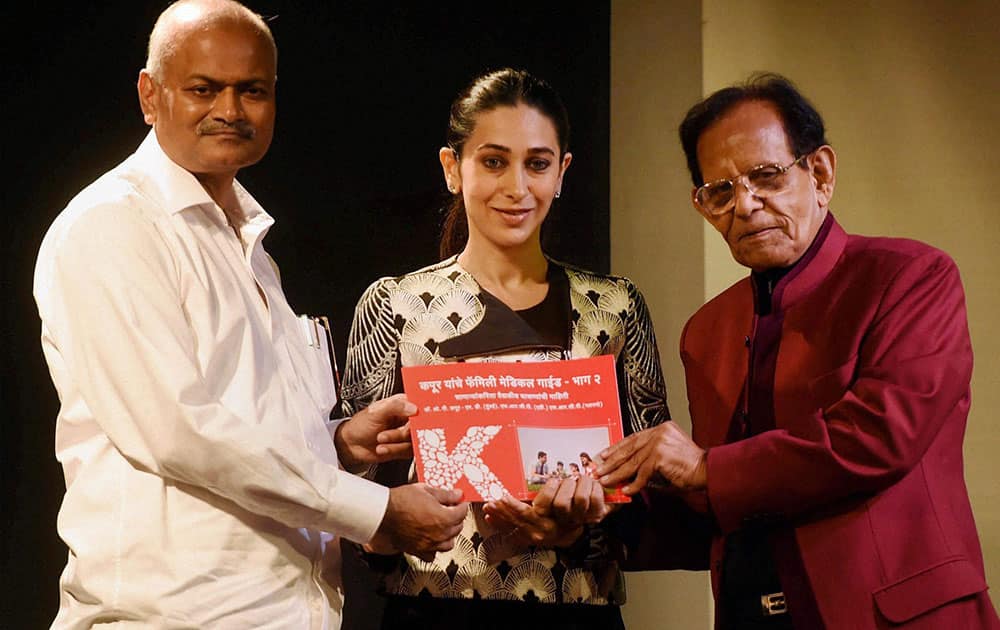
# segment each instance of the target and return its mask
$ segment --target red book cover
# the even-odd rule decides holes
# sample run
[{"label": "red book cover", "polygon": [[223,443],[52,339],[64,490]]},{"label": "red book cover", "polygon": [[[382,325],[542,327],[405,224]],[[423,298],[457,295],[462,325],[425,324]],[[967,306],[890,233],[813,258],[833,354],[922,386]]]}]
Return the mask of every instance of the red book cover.
[{"label": "red book cover", "polygon": [[[410,421],[418,479],[436,487],[461,489],[468,501],[497,500],[506,493],[523,500],[532,500],[547,478],[591,474],[599,462],[597,453],[624,437],[613,355],[603,355],[591,358],[544,362],[469,362],[401,368],[406,396],[419,408]],[[607,502],[626,502],[631,499],[617,490],[605,490]]]}]

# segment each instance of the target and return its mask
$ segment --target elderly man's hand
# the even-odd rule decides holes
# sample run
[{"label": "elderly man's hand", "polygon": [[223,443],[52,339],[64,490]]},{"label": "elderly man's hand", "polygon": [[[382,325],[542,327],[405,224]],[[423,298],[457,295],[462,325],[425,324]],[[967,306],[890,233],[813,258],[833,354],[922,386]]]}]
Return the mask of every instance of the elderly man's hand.
[{"label": "elderly man's hand", "polygon": [[707,452],[696,445],[690,437],[671,420],[655,427],[638,432],[602,451],[601,456],[603,460],[597,471],[601,484],[607,487],[615,487],[625,482],[629,482],[622,489],[625,494],[635,494],[648,484],[653,475],[657,473],[680,490],[701,490],[707,486]]},{"label": "elderly man's hand", "polygon": [[397,459],[411,458],[413,454],[408,420],[409,416],[416,414],[417,408],[402,394],[397,394],[388,398],[376,401],[350,418],[338,424],[334,433],[334,442],[341,462],[345,469],[355,471],[372,464]]},{"label": "elderly man's hand", "polygon": [[460,491],[435,488],[422,483],[404,485],[390,489],[389,501],[384,518],[371,542],[365,545],[366,550],[377,553],[407,552],[430,563],[438,551],[447,551],[453,548],[455,537],[461,532],[468,509],[467,503],[461,502],[462,495]]}]

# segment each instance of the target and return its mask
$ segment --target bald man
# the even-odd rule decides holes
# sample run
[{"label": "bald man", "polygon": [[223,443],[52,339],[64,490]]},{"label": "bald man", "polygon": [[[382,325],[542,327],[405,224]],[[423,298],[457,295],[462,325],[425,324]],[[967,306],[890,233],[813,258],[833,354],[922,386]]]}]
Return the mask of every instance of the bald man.
[{"label": "bald man", "polygon": [[337,535],[382,550],[402,550],[428,558],[451,547],[467,510],[457,495],[418,484],[390,490],[348,473],[387,459],[412,456],[404,419],[416,409],[402,396],[391,397],[344,421],[328,422],[335,399],[325,358],[310,343],[281,289],[276,269],[260,243],[274,221],[235,179],[238,170],[261,160],[270,145],[275,117],[276,46],[263,20],[235,1],[179,1],[161,14],[150,36],[148,60],[137,81],[141,110],[152,129],[136,152],[77,195],[49,228],[37,260],[34,290],[42,322],[42,345],[60,400],[55,453],[63,465],[67,488],[57,527],[70,552],[60,583],[60,608],[53,628],[86,628],[103,623],[125,628],[338,628],[342,604]]}]

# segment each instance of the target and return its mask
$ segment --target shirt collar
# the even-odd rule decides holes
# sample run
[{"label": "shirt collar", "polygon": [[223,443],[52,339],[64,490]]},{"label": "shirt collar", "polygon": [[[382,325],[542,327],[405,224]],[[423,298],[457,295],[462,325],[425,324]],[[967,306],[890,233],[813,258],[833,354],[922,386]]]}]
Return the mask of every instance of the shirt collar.
[{"label": "shirt collar", "polygon": [[133,156],[138,163],[146,179],[153,187],[165,209],[172,215],[191,207],[206,204],[213,205],[214,202],[192,173],[186,170],[169,158],[159,144],[154,129],[150,131]]},{"label": "shirt collar", "polygon": [[[214,201],[195,176],[172,160],[163,150],[159,143],[154,130],[150,130],[133,157],[138,163],[147,180],[151,184],[161,203],[168,213],[175,214],[192,207],[206,206],[219,210]],[[234,179],[234,186],[237,198],[243,211],[246,224],[263,230],[274,223],[273,219],[239,182]]]}]

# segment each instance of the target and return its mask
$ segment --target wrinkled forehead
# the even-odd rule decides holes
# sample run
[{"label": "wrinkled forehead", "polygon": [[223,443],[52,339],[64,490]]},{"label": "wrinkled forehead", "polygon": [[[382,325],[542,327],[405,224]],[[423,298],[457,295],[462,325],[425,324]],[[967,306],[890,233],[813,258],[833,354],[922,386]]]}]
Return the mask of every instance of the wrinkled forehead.
[{"label": "wrinkled forehead", "polygon": [[765,101],[748,101],[735,106],[706,128],[698,139],[697,156],[706,181],[719,177],[718,171],[735,168],[741,171],[763,163],[786,162],[793,157],[790,145],[781,116],[774,105]]}]

